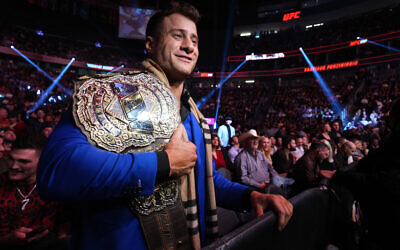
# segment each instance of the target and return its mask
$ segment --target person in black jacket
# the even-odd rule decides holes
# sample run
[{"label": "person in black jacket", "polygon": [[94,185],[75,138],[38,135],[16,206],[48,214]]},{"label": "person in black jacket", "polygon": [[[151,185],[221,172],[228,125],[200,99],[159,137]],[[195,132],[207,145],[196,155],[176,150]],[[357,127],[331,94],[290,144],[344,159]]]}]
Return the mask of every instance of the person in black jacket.
[{"label": "person in black jacket", "polygon": [[399,155],[400,151],[398,144],[400,140],[400,99],[397,99],[393,104],[387,121],[391,131],[385,140],[382,147],[372,152],[362,159],[352,171],[343,172],[338,170],[331,181],[332,186],[334,190],[340,190],[344,186],[354,197],[354,199],[359,201],[363,217],[363,223],[366,229],[360,244],[360,249],[398,249],[399,244],[398,239],[398,235],[400,223],[400,159]]}]

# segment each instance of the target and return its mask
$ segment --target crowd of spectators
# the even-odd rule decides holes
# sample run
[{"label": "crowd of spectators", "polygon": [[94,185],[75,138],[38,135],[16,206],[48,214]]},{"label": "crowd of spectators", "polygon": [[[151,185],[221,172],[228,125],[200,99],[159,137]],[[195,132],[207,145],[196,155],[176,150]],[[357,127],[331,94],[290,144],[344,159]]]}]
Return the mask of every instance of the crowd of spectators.
[{"label": "crowd of spectators", "polygon": [[[309,187],[323,185],[338,171],[344,171],[356,167],[358,161],[381,147],[382,140],[388,133],[385,117],[393,101],[400,96],[399,87],[399,64],[392,63],[376,67],[366,67],[342,69],[339,75],[336,71],[326,72],[323,76],[334,94],[334,98],[346,109],[345,119],[332,108],[332,98],[327,98],[315,79],[310,76],[264,79],[257,79],[257,83],[239,88],[237,84],[227,83],[223,90],[219,106],[218,124],[222,125],[226,116],[231,116],[232,124],[236,129],[235,136],[231,137],[227,147],[222,147],[217,135],[212,136],[213,156],[217,168],[224,172],[225,178],[231,178],[266,192],[279,192],[289,197]],[[71,96],[59,87],[54,88],[45,102],[39,109],[32,110],[35,104],[50,84],[49,80],[43,76],[34,68],[19,58],[12,56],[0,55],[0,174],[7,172],[10,167],[8,159],[12,150],[12,143],[21,138],[37,135],[48,137],[71,102]],[[118,65],[122,64],[139,65],[123,55],[115,48],[97,48],[92,45],[55,36],[38,36],[35,31],[16,26],[2,27],[1,45],[6,46],[14,45],[20,49],[40,54],[67,58],[75,57],[81,60],[107,65]],[[342,41],[353,38],[354,30],[347,32],[340,31],[340,36],[328,29],[320,34],[321,39],[310,39],[314,35],[298,36],[301,32],[278,34],[272,41],[289,40],[292,35],[311,47],[328,41]],[[84,73],[78,68],[71,67],[59,83],[66,89],[73,91],[73,81]],[[249,161],[252,154],[269,168],[269,172],[256,173],[257,178],[266,177],[262,179],[251,179],[250,170],[242,168],[245,164],[257,168],[261,162],[254,163]],[[210,92],[212,88],[195,84],[188,84],[189,90],[196,101]],[[216,94],[201,107],[205,117],[214,117],[217,107],[217,98]],[[287,44],[267,42],[263,38],[258,41],[268,45],[269,50],[288,50],[299,45],[295,42]],[[58,66],[45,62],[42,67],[54,78],[62,71]],[[354,25],[354,20],[348,20],[333,26],[335,30],[352,29],[361,25]],[[389,12],[375,13],[372,15],[385,23],[384,15],[390,18],[398,12],[398,8]],[[233,45],[237,51],[242,50],[247,40],[235,40]],[[374,34],[382,26],[376,25],[365,30],[365,34]],[[33,187],[31,182],[24,190],[29,191]],[[250,153],[244,154],[243,147]],[[6,183],[6,177],[0,180]]]}]

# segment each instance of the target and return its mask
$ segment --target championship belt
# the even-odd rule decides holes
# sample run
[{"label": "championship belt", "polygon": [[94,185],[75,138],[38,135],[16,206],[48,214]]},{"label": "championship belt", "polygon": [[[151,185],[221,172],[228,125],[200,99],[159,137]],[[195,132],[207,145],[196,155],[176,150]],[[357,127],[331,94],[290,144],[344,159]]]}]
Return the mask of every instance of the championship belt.
[{"label": "championship belt", "polygon": [[[74,97],[73,114],[77,125],[91,144],[109,151],[119,153],[146,152],[161,151],[164,147],[181,121],[177,102],[175,97],[166,84],[150,73],[145,72],[137,73],[130,73],[103,75],[92,77],[83,77],[76,83]],[[129,208],[138,216],[149,249],[191,249],[191,244],[186,225],[186,216],[184,212],[177,180],[171,180],[155,185],[154,194],[130,197],[128,202]]]}]

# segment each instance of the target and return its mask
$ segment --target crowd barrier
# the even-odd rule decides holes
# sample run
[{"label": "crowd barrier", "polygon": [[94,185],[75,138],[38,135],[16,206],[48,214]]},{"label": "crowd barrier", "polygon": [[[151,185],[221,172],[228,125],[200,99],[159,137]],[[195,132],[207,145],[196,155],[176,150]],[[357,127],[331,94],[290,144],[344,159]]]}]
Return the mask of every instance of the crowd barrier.
[{"label": "crowd barrier", "polygon": [[312,188],[301,193],[291,198],[290,200],[294,207],[293,216],[282,233],[277,230],[276,219],[275,213],[269,212],[265,213],[262,217],[252,220],[220,238],[209,245],[203,248],[203,250],[225,249],[236,250],[250,250],[257,249],[278,250],[291,249],[302,250],[325,249],[333,241],[335,225],[335,210],[339,204],[333,199],[331,194],[328,190],[324,190],[317,188]]}]

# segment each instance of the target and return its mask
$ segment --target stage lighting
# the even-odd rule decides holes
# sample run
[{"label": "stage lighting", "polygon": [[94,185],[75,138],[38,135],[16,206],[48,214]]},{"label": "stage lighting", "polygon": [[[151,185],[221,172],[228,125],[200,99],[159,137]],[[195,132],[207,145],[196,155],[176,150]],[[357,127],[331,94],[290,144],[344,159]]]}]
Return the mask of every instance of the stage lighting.
[{"label": "stage lighting", "polygon": [[36,34],[40,36],[44,36],[44,32],[41,30],[36,30]]}]

